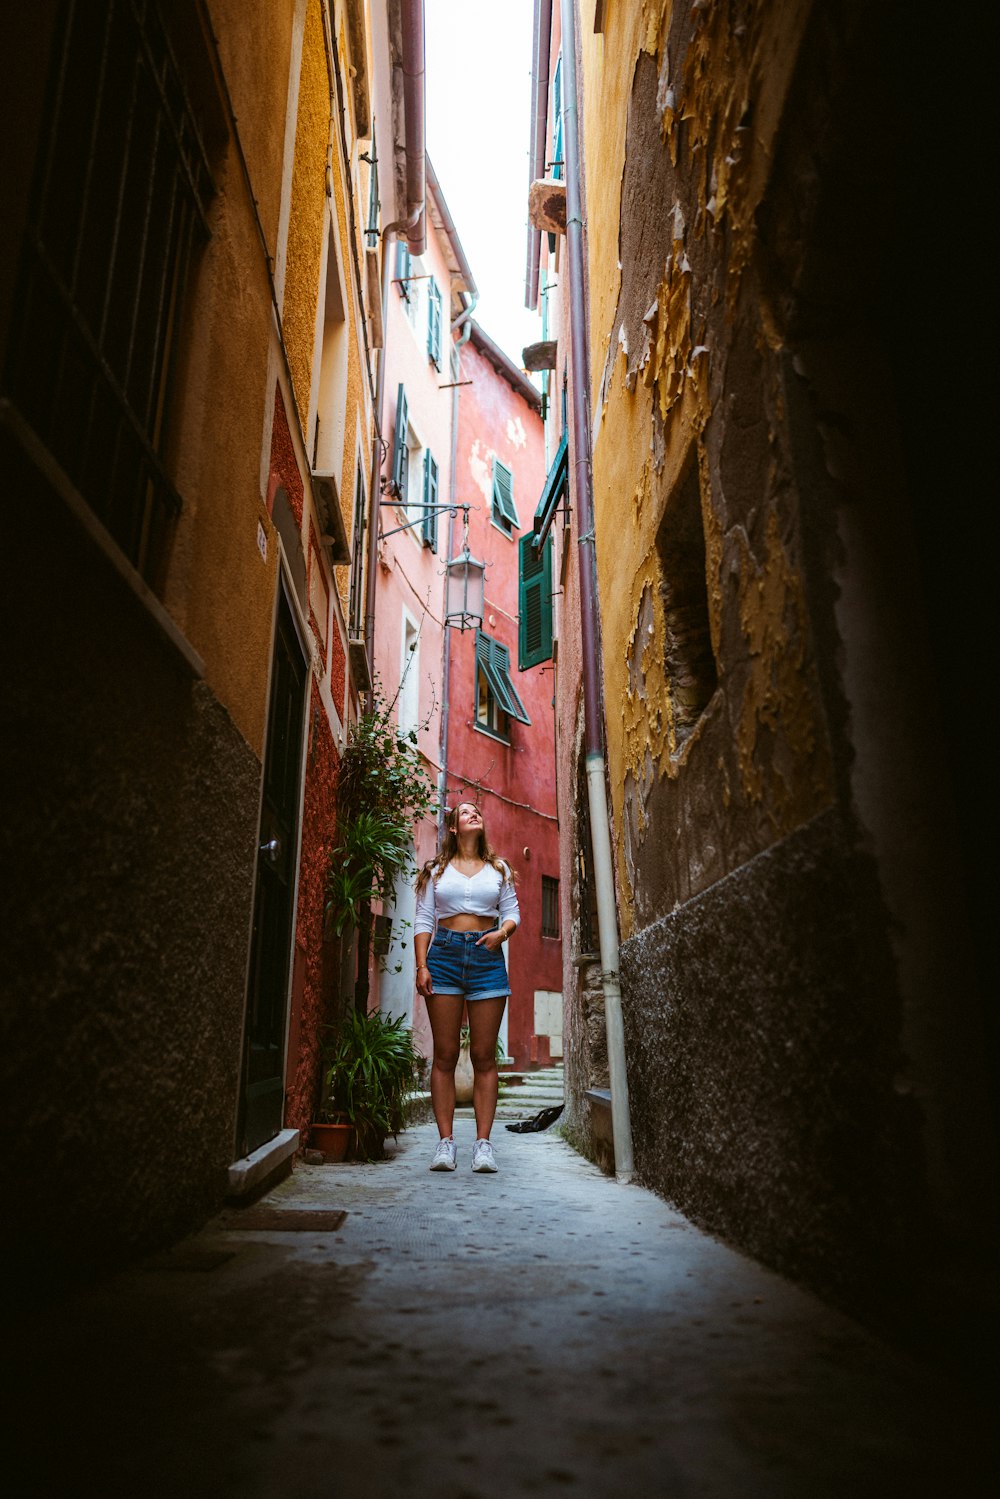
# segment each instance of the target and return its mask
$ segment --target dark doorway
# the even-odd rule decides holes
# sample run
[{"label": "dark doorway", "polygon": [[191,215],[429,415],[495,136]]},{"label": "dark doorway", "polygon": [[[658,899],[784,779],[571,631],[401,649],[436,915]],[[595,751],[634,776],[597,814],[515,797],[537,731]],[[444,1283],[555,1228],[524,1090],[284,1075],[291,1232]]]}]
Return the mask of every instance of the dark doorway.
[{"label": "dark doorway", "polygon": [[245,1156],[275,1136],[281,1128],[283,1115],[283,1063],[292,935],[295,907],[299,810],[301,799],[302,744],[307,665],[284,590],[280,587],[270,690],[247,1000],[240,1121],[240,1153]]}]

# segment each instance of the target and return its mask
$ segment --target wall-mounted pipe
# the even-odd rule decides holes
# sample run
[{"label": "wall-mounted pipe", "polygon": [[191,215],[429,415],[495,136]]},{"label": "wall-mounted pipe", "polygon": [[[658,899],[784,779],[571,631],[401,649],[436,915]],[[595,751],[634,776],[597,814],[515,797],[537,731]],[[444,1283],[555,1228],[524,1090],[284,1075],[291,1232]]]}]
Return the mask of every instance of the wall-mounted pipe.
[{"label": "wall-mounted pipe", "polygon": [[575,0],[561,0],[564,152],[566,165],[567,211],[566,245],[569,280],[571,364],[573,387],[572,412],[572,463],[579,532],[578,545],[585,722],[585,751],[607,1036],[616,1176],[631,1180],[634,1166],[619,975],[619,946],[605,769],[592,471],[589,334],[587,329],[579,135]]},{"label": "wall-mounted pipe", "polygon": [[[529,184],[545,175],[545,147],[547,132],[547,119],[552,6],[552,0],[535,0],[534,9],[531,114],[529,163]],[[534,312],[538,302],[541,232],[529,224],[525,289],[525,306]]]},{"label": "wall-mounted pipe", "polygon": [[407,239],[412,253],[419,256],[426,248],[425,201],[425,44],[423,0],[402,0],[401,16],[405,127],[406,185],[407,208],[403,217],[386,226],[382,235],[401,234]]}]

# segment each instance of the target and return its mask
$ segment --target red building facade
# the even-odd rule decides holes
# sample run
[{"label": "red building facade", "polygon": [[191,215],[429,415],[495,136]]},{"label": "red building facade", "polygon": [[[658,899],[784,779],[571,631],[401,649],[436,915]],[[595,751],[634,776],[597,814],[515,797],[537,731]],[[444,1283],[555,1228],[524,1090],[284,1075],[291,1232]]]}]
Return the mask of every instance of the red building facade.
[{"label": "red building facade", "polygon": [[[469,506],[469,551],[486,564],[484,618],[480,628],[451,632],[447,679],[448,713],[444,771],[449,805],[469,797],[482,809],[491,843],[515,869],[522,921],[507,950],[512,993],[501,1038],[516,1067],[542,1065],[562,1054],[562,965],[559,920],[559,857],[555,773],[550,567],[548,557],[531,555],[532,518],[546,475],[540,393],[474,322],[469,337],[458,350],[460,379],[454,478],[456,503]],[[453,557],[462,545],[462,512],[458,512],[447,554]]]}]

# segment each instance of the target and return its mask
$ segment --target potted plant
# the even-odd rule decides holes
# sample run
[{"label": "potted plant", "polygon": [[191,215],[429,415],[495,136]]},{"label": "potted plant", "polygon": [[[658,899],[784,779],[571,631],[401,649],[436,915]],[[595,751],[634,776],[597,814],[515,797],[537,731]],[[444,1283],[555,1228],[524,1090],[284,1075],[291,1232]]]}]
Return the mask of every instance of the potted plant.
[{"label": "potted plant", "polygon": [[352,1008],[347,1012],[328,1051],[324,1070],[321,1114],[328,1119],[338,1118],[354,1130],[354,1155],[361,1160],[381,1159],[384,1139],[405,1127],[405,1098],[412,1088],[419,1059],[402,1016],[390,1020],[378,1013],[366,1014]]}]

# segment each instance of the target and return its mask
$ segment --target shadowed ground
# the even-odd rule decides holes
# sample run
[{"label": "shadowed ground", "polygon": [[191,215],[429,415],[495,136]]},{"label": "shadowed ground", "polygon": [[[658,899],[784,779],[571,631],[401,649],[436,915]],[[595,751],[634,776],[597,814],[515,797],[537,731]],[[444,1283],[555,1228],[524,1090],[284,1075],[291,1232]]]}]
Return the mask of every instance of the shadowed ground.
[{"label": "shadowed ground", "polygon": [[436,1499],[492,1499],[499,1495],[716,1496],[720,1499],[988,1493],[990,1423],[975,1397],[948,1377],[890,1350],[847,1319],[693,1227],[657,1196],[606,1178],[554,1134],[496,1135],[500,1174],[471,1174],[472,1123],[458,1121],[459,1169],[453,1174],[427,1172],[437,1131],[425,1124],[403,1135],[390,1160],[372,1166],[302,1166],[264,1201],[265,1208],[324,1210],[323,1232],[237,1226],[232,1211],[174,1249],[30,1319],[12,1341],[15,1495],[229,1495],[369,1499],[432,1493]]}]

